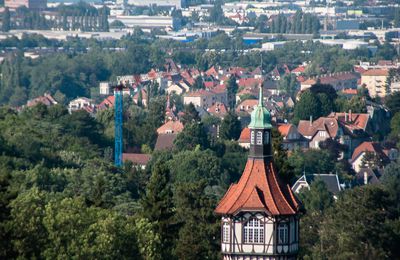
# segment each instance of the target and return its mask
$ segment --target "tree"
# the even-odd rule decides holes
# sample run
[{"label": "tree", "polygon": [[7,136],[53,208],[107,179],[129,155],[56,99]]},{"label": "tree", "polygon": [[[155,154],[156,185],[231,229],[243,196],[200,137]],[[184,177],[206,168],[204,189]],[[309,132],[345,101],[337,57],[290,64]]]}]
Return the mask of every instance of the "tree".
[{"label": "tree", "polygon": [[317,177],[311,184],[309,190],[305,189],[302,189],[299,196],[305,208],[310,215],[313,212],[323,212],[327,209],[332,206],[334,202],[333,198],[333,194],[327,190],[327,187],[324,181]]},{"label": "tree", "polygon": [[392,210],[393,201],[391,201],[388,193],[378,186],[367,185],[362,187],[349,190],[343,194],[331,208],[327,210],[326,214],[321,224],[319,233],[320,237],[320,243],[314,245],[312,249],[313,253],[313,258],[325,259],[329,258],[338,259],[367,259],[398,258],[400,253],[397,247],[400,237],[400,233],[394,227],[399,225],[398,214]]},{"label": "tree", "polygon": [[194,122],[195,123],[186,124],[182,132],[178,134],[178,135],[174,141],[175,146],[178,151],[187,150],[192,150],[196,148],[205,149],[209,147],[209,143],[207,133],[202,123],[198,123]]},{"label": "tree", "polygon": [[386,97],[385,102],[386,106],[390,109],[390,111],[394,114],[398,112],[400,112],[400,92],[396,92]]},{"label": "tree", "polygon": [[151,176],[147,187],[145,196],[142,198],[141,203],[143,209],[141,215],[150,221],[154,226],[154,232],[160,237],[161,245],[160,253],[163,259],[170,259],[172,255],[172,247],[176,237],[173,222],[174,213],[173,210],[174,207],[170,182],[170,172],[168,168],[165,164],[159,163],[153,167]]},{"label": "tree", "polygon": [[294,110],[294,123],[298,122],[300,120],[306,120],[310,118],[311,116],[314,120],[315,119],[319,118],[321,114],[320,107],[321,109],[321,104],[318,98],[317,98],[315,94],[308,90],[307,90],[301,94],[300,99],[295,105]]},{"label": "tree", "polygon": [[232,111],[235,107],[236,103],[236,96],[238,89],[238,85],[236,82],[236,78],[235,76],[231,76],[228,81],[227,86],[228,99],[229,107]]},{"label": "tree", "polygon": [[283,138],[279,132],[276,128],[272,128],[272,138],[273,144],[272,142],[273,154],[274,162],[280,176],[285,182],[286,183],[290,183],[294,177],[294,173],[293,169],[288,162],[287,149],[286,151],[283,147]]},{"label": "tree", "polygon": [[202,77],[200,76],[198,76],[195,80],[194,85],[193,83],[193,88],[196,89],[203,89],[205,88]]},{"label": "tree", "polygon": [[218,259],[219,238],[219,225],[220,221],[215,217],[212,210],[215,204],[215,199],[206,195],[204,191],[206,184],[200,181],[201,182],[188,183],[178,186],[175,197],[177,210],[177,219],[182,225],[181,230],[180,228],[176,249],[177,258],[186,260],[193,259],[193,260],[210,259]]},{"label": "tree", "polygon": [[288,74],[281,78],[278,83],[278,88],[281,92],[286,94],[293,98],[297,92],[298,84],[296,77],[294,74]]},{"label": "tree", "polygon": [[200,119],[199,114],[194,105],[192,104],[194,103],[189,103],[189,104],[184,106],[183,115],[181,119],[181,120],[184,125],[197,122],[200,122]]},{"label": "tree", "polygon": [[3,14],[2,29],[3,32],[7,32],[10,30],[11,24],[10,26],[11,22],[10,17],[10,12],[8,7],[7,6],[4,10]]},{"label": "tree", "polygon": [[220,138],[228,140],[236,140],[239,138],[241,131],[241,124],[237,116],[234,112],[231,111],[227,113],[227,114],[222,121],[220,128],[219,134]]},{"label": "tree", "polygon": [[371,151],[366,151],[362,159],[361,163],[361,167],[364,168],[369,168],[374,169],[383,167],[383,163],[382,161],[376,153]]},{"label": "tree", "polygon": [[398,112],[392,117],[391,122],[391,133],[389,134],[395,138],[400,139],[400,112]]}]

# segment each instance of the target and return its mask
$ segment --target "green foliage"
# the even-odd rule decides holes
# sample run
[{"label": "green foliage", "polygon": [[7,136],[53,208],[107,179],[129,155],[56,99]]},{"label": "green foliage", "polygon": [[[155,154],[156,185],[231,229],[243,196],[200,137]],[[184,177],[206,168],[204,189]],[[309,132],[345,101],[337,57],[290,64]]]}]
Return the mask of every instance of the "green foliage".
[{"label": "green foliage", "polygon": [[288,74],[279,80],[278,85],[278,89],[283,93],[288,95],[293,98],[295,95],[298,89],[298,83],[294,74]]},{"label": "green foliage", "polygon": [[328,151],[324,150],[310,149],[305,152],[301,150],[295,150],[289,158],[288,161],[291,167],[293,167],[294,172],[297,177],[301,176],[304,172],[309,174],[320,173],[329,173],[333,171],[335,167],[335,160]]},{"label": "green foliage", "polygon": [[400,92],[396,92],[390,95],[385,99],[385,103],[386,105],[390,110],[393,114],[400,112]]},{"label": "green foliage", "polygon": [[227,114],[222,121],[219,132],[220,138],[227,140],[236,140],[239,138],[241,131],[241,124],[236,114],[235,113],[230,111]]},{"label": "green foliage", "polygon": [[400,112],[398,112],[392,117],[391,122],[391,136],[397,139],[400,139]]},{"label": "green foliage", "polygon": [[4,10],[3,14],[2,25],[2,30],[3,32],[7,32],[9,31],[11,26],[10,25],[11,21],[10,20],[10,12],[8,7],[7,6]]},{"label": "green foliage", "polygon": [[301,96],[299,101],[295,104],[294,111],[294,122],[298,122],[300,120],[306,120],[310,118],[311,116],[314,120],[315,119],[319,118],[321,115],[321,105],[320,101],[316,95],[311,92],[312,91],[306,90]]},{"label": "green foliage", "polygon": [[210,146],[208,138],[207,133],[202,123],[189,123],[191,124],[186,124],[182,132],[178,134],[178,135],[174,141],[175,146],[178,151],[187,150],[192,150],[196,148],[205,149],[209,147]]},{"label": "green foliage", "polygon": [[272,138],[273,144],[272,142],[273,154],[274,162],[280,176],[285,182],[286,183],[290,183],[293,181],[294,173],[292,166],[288,163],[288,157],[287,152],[288,151],[283,148],[283,138],[279,132],[276,128],[272,128]]},{"label": "green foliage", "polygon": [[191,123],[199,122],[200,120],[199,114],[196,109],[193,103],[189,103],[189,104],[184,106],[184,110],[183,111],[184,115],[181,118],[182,123],[185,125]]},{"label": "green foliage", "polygon": [[236,78],[235,76],[231,76],[228,81],[227,84],[227,91],[229,107],[232,111],[235,108],[236,104],[236,94],[238,90],[238,85],[236,82]]}]

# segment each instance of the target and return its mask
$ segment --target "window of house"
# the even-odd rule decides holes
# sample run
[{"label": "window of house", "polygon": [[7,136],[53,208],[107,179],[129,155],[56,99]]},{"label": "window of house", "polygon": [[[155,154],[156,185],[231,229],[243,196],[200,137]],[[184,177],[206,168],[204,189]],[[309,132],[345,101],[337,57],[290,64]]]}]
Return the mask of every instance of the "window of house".
[{"label": "window of house", "polygon": [[277,237],[278,244],[287,244],[288,242],[288,225],[286,223],[282,223],[278,225],[278,239]]},{"label": "window of house", "polygon": [[229,223],[224,222],[223,225],[223,242],[225,243],[229,243],[230,239],[230,227]]},{"label": "window of house", "polygon": [[254,144],[254,131],[251,131],[251,144]]},{"label": "window of house", "polygon": [[262,132],[261,131],[257,131],[257,145],[261,145],[262,143]]},{"label": "window of house", "polygon": [[267,130],[264,134],[264,144],[269,144],[269,140],[270,136],[268,131]]},{"label": "window of house", "polygon": [[264,243],[264,226],[259,219],[255,218],[252,218],[245,224],[244,229],[244,243]]}]

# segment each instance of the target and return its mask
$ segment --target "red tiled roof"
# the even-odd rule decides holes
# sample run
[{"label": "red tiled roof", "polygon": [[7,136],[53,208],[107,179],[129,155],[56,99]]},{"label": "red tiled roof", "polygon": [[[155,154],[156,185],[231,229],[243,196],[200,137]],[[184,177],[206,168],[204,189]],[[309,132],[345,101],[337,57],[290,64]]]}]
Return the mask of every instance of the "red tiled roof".
[{"label": "red tiled roof", "polygon": [[248,78],[241,78],[240,80],[239,78],[238,86],[241,87],[255,87],[259,85],[261,82],[262,84],[262,79]]},{"label": "red tiled roof", "polygon": [[299,203],[294,196],[289,186],[290,185],[283,185],[278,178],[276,171],[272,162],[268,162],[261,159],[248,158],[246,166],[243,173],[238,183],[231,185],[229,189],[216,208],[215,213],[223,215],[229,215],[238,213],[240,211],[263,211],[273,216],[284,215],[294,215],[298,213],[299,207]]},{"label": "red tiled roof", "polygon": [[208,112],[213,115],[219,117],[226,115],[227,111],[225,104],[218,102],[216,102],[216,103],[207,109],[207,113]]},{"label": "red tiled roof", "polygon": [[288,134],[290,130],[290,128],[294,125],[290,124],[282,124],[278,125],[278,130],[283,137],[286,137]]},{"label": "red tiled roof", "polygon": [[301,65],[297,67],[290,72],[294,73],[304,73],[306,68],[306,66]]},{"label": "red tiled roof", "polygon": [[352,155],[351,161],[353,162],[363,153],[369,151],[367,152],[372,152],[376,154],[381,159],[386,162],[390,161],[386,154],[384,152],[380,144],[375,142],[364,142],[355,148],[355,149]]},{"label": "red tiled roof", "polygon": [[342,92],[343,94],[352,95],[357,95],[357,89],[343,89]]},{"label": "red tiled roof", "polygon": [[155,145],[155,149],[156,151],[163,150],[168,150],[173,149],[174,145],[174,141],[178,135],[173,133],[174,134],[159,134]]},{"label": "red tiled roof", "polygon": [[182,123],[178,120],[179,121],[169,121],[164,124],[157,129],[157,133],[159,134],[174,133],[178,133],[182,132],[184,127]]},{"label": "red tiled roof", "polygon": [[109,96],[107,97],[98,105],[98,109],[102,110],[105,109],[109,108],[114,106],[115,101],[115,97],[113,96]]},{"label": "red tiled roof", "polygon": [[208,69],[205,73],[207,76],[212,76],[217,77],[218,75],[218,73],[214,66],[212,66],[212,67]]},{"label": "red tiled roof", "polygon": [[122,159],[125,163],[125,161],[130,161],[134,164],[141,165],[147,165],[147,164],[150,160],[151,159],[151,155],[147,154],[129,153],[123,153],[122,155]]},{"label": "red tiled roof", "polygon": [[362,76],[388,76],[389,74],[389,70],[385,69],[370,69],[362,73]]},{"label": "red tiled roof", "polygon": [[250,141],[250,129],[247,127],[242,130],[238,141],[242,143],[249,143]]},{"label": "red tiled roof", "polygon": [[[369,121],[369,114],[355,113],[336,113],[334,112],[327,116],[338,120],[341,124],[350,130],[361,129],[361,130],[365,130]],[[347,116],[347,121],[346,119]]]},{"label": "red tiled roof", "polygon": [[[254,109],[255,105],[256,107],[258,103],[258,100],[256,99],[246,99],[237,106],[236,111],[239,112],[245,111],[251,113]],[[243,106],[243,110],[242,108]]]},{"label": "red tiled roof", "polygon": [[40,103],[45,105],[48,106],[54,105],[58,103],[54,100],[54,98],[49,94],[44,94],[44,96],[42,96],[35,98],[31,100],[28,100],[27,105],[29,107],[35,106],[36,105]]}]

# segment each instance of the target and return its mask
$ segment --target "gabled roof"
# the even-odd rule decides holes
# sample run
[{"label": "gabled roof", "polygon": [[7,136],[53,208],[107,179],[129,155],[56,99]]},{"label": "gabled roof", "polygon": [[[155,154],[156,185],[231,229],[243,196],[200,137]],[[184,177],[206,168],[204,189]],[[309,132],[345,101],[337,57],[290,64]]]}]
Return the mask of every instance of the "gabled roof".
[{"label": "gabled roof", "polygon": [[[379,177],[380,179],[381,173],[377,170],[376,170],[368,168],[361,168],[356,174],[356,181],[358,185],[373,184],[379,184],[380,182]],[[367,183],[364,182],[367,181]]]},{"label": "gabled roof", "polygon": [[384,152],[382,147],[379,143],[375,142],[366,142],[368,141],[361,143],[360,145],[356,147],[352,155],[351,161],[353,162],[362,154],[366,152],[372,152],[378,156],[384,163],[388,163],[391,161],[390,160]]},{"label": "gabled roof", "polygon": [[337,195],[342,189],[339,182],[338,175],[336,174],[304,174],[306,175],[302,175],[294,184],[293,183],[292,190],[297,190],[300,183],[307,183],[309,187],[316,179],[319,179],[325,183],[328,191],[330,191],[332,194]]},{"label": "gabled roof", "polygon": [[218,117],[224,117],[227,113],[227,109],[224,103],[216,102],[216,103],[207,109],[207,112],[212,115]]},{"label": "gabled roof", "polygon": [[27,105],[29,107],[34,106],[40,103],[45,105],[48,106],[54,105],[58,103],[57,102],[50,94],[45,94],[42,96],[38,97],[31,100],[28,100]]},{"label": "gabled roof", "polygon": [[213,65],[211,68],[210,68],[206,71],[205,72],[206,75],[208,76],[212,76],[216,77],[218,76],[218,72]]},{"label": "gabled roof", "polygon": [[299,124],[298,125],[298,129],[299,133],[306,137],[312,137],[319,131],[326,131],[329,135],[329,137],[334,138],[337,136],[339,128],[338,122],[335,118],[321,117],[316,120],[310,123],[310,121],[308,120],[300,120]]},{"label": "gabled roof", "polygon": [[249,158],[246,165],[243,173],[238,183],[231,185],[225,196],[221,200],[215,211],[217,214],[226,215],[235,215],[241,211],[263,211],[270,215],[276,216],[283,215],[293,215],[297,214],[300,206],[289,186],[281,183],[277,176],[277,174],[272,162],[265,161],[262,159]]},{"label": "gabled roof", "polygon": [[173,149],[174,145],[174,141],[176,138],[177,134],[159,134],[155,145],[155,150],[168,150]]},{"label": "gabled roof", "polygon": [[279,124],[278,126],[278,130],[283,137],[286,137],[288,135],[291,128],[295,126],[291,124]]},{"label": "gabled roof", "polygon": [[103,110],[114,106],[115,101],[115,97],[112,95],[113,96],[109,96],[104,99],[98,106],[99,111],[100,110]]},{"label": "gabled roof", "polygon": [[[241,103],[237,105],[236,112],[246,112],[251,113],[257,105],[258,104],[258,100],[256,99],[247,99],[241,102]],[[243,110],[242,108],[243,106]]]},{"label": "gabled roof", "polygon": [[174,133],[178,133],[182,132],[184,127],[182,123],[178,120],[176,121],[169,121],[164,124],[157,129],[157,133],[160,134],[165,134],[170,133],[168,134]]},{"label": "gabled roof", "polygon": [[122,155],[122,159],[125,163],[125,161],[130,161],[134,164],[139,165],[147,165],[151,158],[151,155],[149,154],[130,153],[129,153],[123,153]]},{"label": "gabled roof", "polygon": [[360,113],[340,113],[332,112],[328,117],[334,118],[338,120],[340,124],[350,131],[352,132],[355,130],[361,130],[365,131],[367,127],[369,120],[369,114],[365,113],[366,114]]}]

